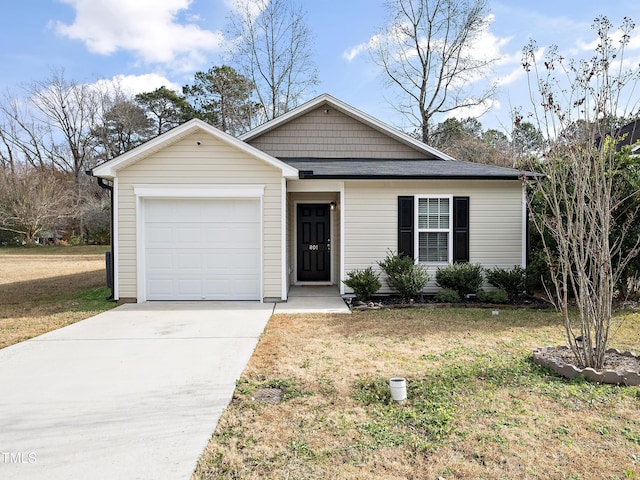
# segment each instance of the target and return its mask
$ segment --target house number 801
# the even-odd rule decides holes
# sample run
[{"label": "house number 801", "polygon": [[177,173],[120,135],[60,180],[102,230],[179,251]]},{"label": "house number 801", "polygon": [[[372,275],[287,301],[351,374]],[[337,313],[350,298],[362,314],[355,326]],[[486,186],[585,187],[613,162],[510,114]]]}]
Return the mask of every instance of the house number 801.
[{"label": "house number 801", "polygon": [[319,250],[319,245],[315,244],[316,245],[311,244],[313,245],[309,245],[309,250]]}]

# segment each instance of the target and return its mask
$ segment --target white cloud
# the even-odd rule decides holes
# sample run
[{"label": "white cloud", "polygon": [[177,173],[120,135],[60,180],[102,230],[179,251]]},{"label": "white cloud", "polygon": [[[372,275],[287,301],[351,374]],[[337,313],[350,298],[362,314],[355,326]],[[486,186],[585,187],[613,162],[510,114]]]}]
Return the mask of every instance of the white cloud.
[{"label": "white cloud", "polygon": [[504,50],[513,39],[513,36],[501,37],[494,35],[491,31],[491,27],[495,20],[495,15],[491,14],[485,17],[484,28],[479,32],[477,37],[470,46],[468,45],[464,54],[468,58],[475,64],[480,65],[485,62],[492,62],[489,66],[475,70],[472,75],[465,78],[461,77],[461,81],[468,84],[486,81],[489,77],[493,76],[492,72],[494,68],[520,64],[520,56],[516,54],[510,54],[504,53]]},{"label": "white cloud", "polygon": [[[508,66],[515,65],[511,71],[505,75],[499,76],[496,80],[497,86],[504,86],[512,84],[516,82],[520,79],[526,76],[526,72],[522,64],[522,54],[519,55],[515,54],[508,57],[510,61],[504,61],[503,64]],[[534,54],[537,63],[543,58],[546,49],[543,47],[536,50]]]},{"label": "white cloud", "polygon": [[255,18],[260,15],[261,12],[266,9],[270,1],[271,0],[223,0],[228,9],[236,13],[242,14],[247,13],[250,15],[250,18]]},{"label": "white cloud", "polygon": [[117,75],[109,80],[101,80],[96,82],[99,86],[103,86],[108,89],[111,85],[116,85],[123,91],[131,95],[145,92],[149,92],[164,86],[179,93],[182,91],[181,86],[169,80],[165,77],[159,74],[153,73],[140,75]]},{"label": "white cloud", "polygon": [[[619,68],[630,69],[636,70],[640,60],[640,56],[638,53],[640,50],[640,35],[632,31],[627,45],[624,47],[625,53],[624,58],[617,54],[617,58],[612,64],[612,72]],[[578,58],[590,59],[593,54],[596,50],[601,40],[593,33],[595,38],[589,42],[582,40],[577,40],[574,56]],[[622,29],[618,29],[610,33],[610,38],[614,49],[620,48],[623,35]],[[622,58],[622,64],[619,63]],[[586,54],[586,57],[582,56]]]},{"label": "white cloud", "polygon": [[[576,43],[578,50],[584,52],[593,52],[597,47],[600,41],[595,32],[593,33],[594,39],[589,42],[579,39]],[[640,37],[636,32],[632,32],[626,49],[632,51],[640,49]],[[621,29],[617,29],[611,32],[609,36],[612,41],[612,45],[616,48],[620,46],[620,43],[623,37],[623,33]]]},{"label": "white cloud", "polygon": [[366,52],[371,49],[374,49],[379,46],[380,42],[384,39],[380,35],[376,34],[371,37],[368,41],[354,46],[348,49],[343,52],[342,57],[349,62],[353,61],[357,57],[364,52]]},{"label": "white cloud", "polygon": [[519,66],[506,75],[497,78],[496,82],[498,86],[504,86],[509,85],[514,83],[521,78],[525,76],[525,71],[523,67]]},{"label": "white cloud", "polygon": [[514,36],[506,37],[496,37],[490,30],[491,25],[495,22],[495,15],[491,14],[485,18],[485,28],[481,31],[471,47],[472,51],[471,55],[478,60],[487,59],[497,59],[497,65],[511,62],[513,57],[502,53],[503,48],[509,44]]},{"label": "white cloud", "polygon": [[459,120],[463,120],[470,117],[473,118],[480,118],[490,110],[495,109],[499,109],[501,105],[499,101],[494,99],[489,99],[481,104],[473,106],[460,108],[452,111],[446,118],[455,118]]},{"label": "white cloud", "polygon": [[[515,55],[508,55],[503,52],[506,46],[513,40],[514,36],[502,37],[494,35],[491,31],[491,27],[495,20],[495,15],[491,14],[484,18],[484,26],[470,45],[464,50],[464,57],[477,64],[496,59],[492,66],[502,66],[519,63],[520,58]],[[407,41],[406,32],[412,30],[408,23],[403,29],[401,25],[394,25],[382,35],[376,35],[371,37],[368,42],[357,45],[343,52],[343,58],[350,62],[364,51],[383,42],[388,44],[392,50],[390,52],[394,58],[401,62],[411,61],[419,55],[413,46],[406,50],[406,45],[412,45],[411,41]],[[460,77],[460,81],[466,84],[486,80],[489,68],[481,68],[465,78]],[[438,38],[430,39],[432,48],[439,49],[442,45],[442,40]],[[429,38],[420,38],[421,48],[426,49]]]},{"label": "white cloud", "polygon": [[61,0],[73,7],[77,14],[72,24],[55,22],[54,27],[59,34],[84,42],[90,51],[104,55],[109,55],[121,50],[131,51],[136,57],[146,63],[164,64],[177,71],[187,71],[192,70],[205,61],[206,53],[219,50],[222,43],[222,33],[202,29],[193,23],[183,24],[177,22],[177,14],[188,9],[192,0],[164,0],[160,3],[156,0]]},{"label": "white cloud", "polygon": [[342,57],[348,61],[349,62],[353,61],[357,56],[367,49],[368,45],[367,43],[361,43],[343,52]]}]

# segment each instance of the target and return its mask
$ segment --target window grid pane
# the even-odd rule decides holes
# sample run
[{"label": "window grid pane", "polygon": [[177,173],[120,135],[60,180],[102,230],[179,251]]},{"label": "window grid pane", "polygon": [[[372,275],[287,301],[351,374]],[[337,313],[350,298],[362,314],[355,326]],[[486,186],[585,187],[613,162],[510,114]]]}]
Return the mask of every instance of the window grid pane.
[{"label": "window grid pane", "polygon": [[419,261],[424,262],[448,262],[448,232],[419,232]]},{"label": "window grid pane", "polygon": [[420,198],[418,205],[418,228],[430,230],[435,229],[448,229],[449,227],[450,214],[449,209],[449,198]]}]

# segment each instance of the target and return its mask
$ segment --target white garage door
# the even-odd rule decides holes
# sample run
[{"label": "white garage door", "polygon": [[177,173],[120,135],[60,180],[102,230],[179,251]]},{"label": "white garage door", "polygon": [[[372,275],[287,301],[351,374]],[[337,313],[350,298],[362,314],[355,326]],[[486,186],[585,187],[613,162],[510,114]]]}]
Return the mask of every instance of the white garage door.
[{"label": "white garage door", "polygon": [[148,300],[260,300],[260,202],[256,199],[145,199],[144,204],[144,246],[146,295]]}]

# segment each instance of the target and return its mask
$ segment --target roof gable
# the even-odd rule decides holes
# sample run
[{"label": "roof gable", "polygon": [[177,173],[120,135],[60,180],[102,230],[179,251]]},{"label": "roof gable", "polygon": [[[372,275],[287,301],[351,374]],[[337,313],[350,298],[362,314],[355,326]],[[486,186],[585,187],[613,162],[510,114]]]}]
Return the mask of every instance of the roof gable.
[{"label": "roof gable", "polygon": [[200,132],[212,136],[218,140],[281,170],[284,177],[291,178],[298,178],[298,172],[295,168],[248,144],[229,135],[199,119],[193,119],[121,155],[94,168],[90,173],[94,176],[113,180],[119,171],[167,147],[176,143],[192,134]]},{"label": "roof gable", "polygon": [[[241,136],[240,139],[279,157],[290,157],[294,156],[331,158],[352,157],[361,151],[363,158],[375,158],[372,152],[379,154],[381,158],[415,158],[445,160],[453,160],[453,158],[425,144],[342,102],[327,94],[324,94],[264,124]],[[301,147],[297,156],[283,150],[282,142],[268,137],[277,136],[278,130],[283,130],[280,140],[291,139],[295,132],[293,125],[299,126]],[[314,136],[319,145],[339,145],[345,140],[350,139],[351,143],[344,146],[343,150],[316,155],[308,153],[313,151]],[[313,132],[308,125],[314,121],[318,131]],[[309,148],[305,151],[304,141],[309,142]],[[367,135],[366,130],[374,132],[378,135]],[[351,124],[344,121],[344,117],[351,119]],[[328,129],[326,125],[333,125],[334,131]],[[315,135],[304,136],[305,131]],[[326,119],[321,117],[320,112],[326,114]],[[386,144],[380,141],[381,137],[386,139]],[[360,128],[353,129],[355,124],[359,124]],[[372,147],[368,152],[366,147]],[[335,136],[332,142],[331,135]]]}]

